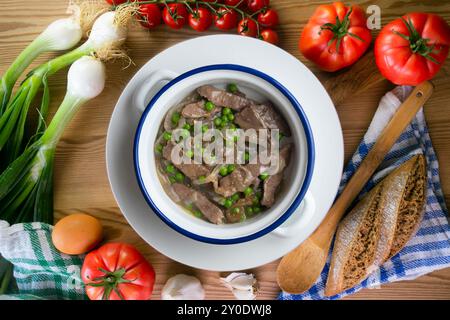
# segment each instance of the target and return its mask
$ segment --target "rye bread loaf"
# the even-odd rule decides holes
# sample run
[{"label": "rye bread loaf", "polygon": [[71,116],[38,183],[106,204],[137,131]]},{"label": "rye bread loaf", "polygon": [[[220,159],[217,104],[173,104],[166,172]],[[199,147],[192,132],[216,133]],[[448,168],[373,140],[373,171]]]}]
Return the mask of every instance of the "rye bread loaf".
[{"label": "rye bread loaf", "polygon": [[426,181],[426,168],[424,155],[417,155],[406,162],[378,184],[365,196],[361,200],[341,222],[337,231],[325,292],[326,296],[331,296],[350,288],[361,282],[372,272],[389,258],[401,250],[416,231],[421,220],[425,201]]}]

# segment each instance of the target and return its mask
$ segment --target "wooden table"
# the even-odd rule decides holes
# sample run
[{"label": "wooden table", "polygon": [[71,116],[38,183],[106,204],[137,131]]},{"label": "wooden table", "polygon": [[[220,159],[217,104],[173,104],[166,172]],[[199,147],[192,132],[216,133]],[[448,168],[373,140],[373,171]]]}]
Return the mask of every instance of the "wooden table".
[{"label": "wooden table", "polygon": [[[161,51],[180,41],[200,35],[188,29],[173,31],[163,26],[149,32],[135,25],[126,45],[135,65],[123,70],[120,63],[109,65],[107,86],[101,96],[82,108],[67,129],[57,149],[55,175],[55,202],[56,218],[76,212],[84,212],[100,218],[105,227],[106,240],[124,241],[135,245],[155,267],[157,275],[154,298],[159,299],[161,289],[168,277],[181,272],[198,276],[204,284],[209,299],[219,298],[228,299],[233,297],[229,291],[220,285],[218,273],[193,269],[172,261],[156,251],[143,241],[127,223],[119,210],[110,190],[105,168],[105,142],[108,123],[115,104],[123,88],[136,71],[148,60]],[[384,80],[375,82],[372,86],[366,88],[364,80],[368,78],[374,66],[369,56],[367,68],[364,61],[348,70],[334,74],[322,73],[304,59],[297,49],[297,43],[300,31],[317,5],[331,1],[316,0],[312,3],[305,0],[272,0],[274,6],[279,12],[281,23],[280,29],[281,47],[295,56],[307,65],[328,88],[336,104],[344,132],[346,161],[351,156],[366,130],[379,100],[393,85]],[[67,1],[55,0],[31,0],[26,3],[13,0],[1,0],[0,5],[0,75],[24,47],[50,22],[64,15]],[[433,81],[436,87],[434,94],[426,106],[425,111],[431,135],[441,166],[441,179],[447,203],[450,204],[450,109],[450,64],[448,60]],[[450,299],[450,268],[427,275],[416,280],[384,285],[381,289],[363,290],[348,299]],[[406,12],[423,11],[437,13],[450,23],[450,0],[410,1],[374,0],[368,1],[350,1],[366,7],[376,3],[381,9],[383,25]],[[279,291],[275,278],[276,261],[251,271],[255,273],[260,283],[260,299],[274,299]],[[54,111],[62,99],[65,89],[66,72],[61,72],[50,79],[50,86],[52,94],[52,110]],[[39,57],[35,64],[41,63],[53,55]],[[352,82],[364,83],[354,88]]]}]

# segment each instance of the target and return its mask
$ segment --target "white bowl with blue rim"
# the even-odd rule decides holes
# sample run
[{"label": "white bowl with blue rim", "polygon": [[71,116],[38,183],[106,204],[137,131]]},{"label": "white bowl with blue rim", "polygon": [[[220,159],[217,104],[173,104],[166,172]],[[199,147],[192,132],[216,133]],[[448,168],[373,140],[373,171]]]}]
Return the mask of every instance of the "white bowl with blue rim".
[{"label": "white bowl with blue rim", "polygon": [[[257,239],[269,233],[284,237],[288,237],[301,231],[314,215],[315,209],[315,200],[308,190],[313,173],[315,158],[314,138],[306,114],[293,94],[278,81],[267,74],[249,67],[235,64],[214,64],[200,67],[178,74],[162,69],[155,72],[143,83],[134,97],[134,104],[145,106],[136,131],[134,143],[134,163],[136,176],[139,186],[146,201],[158,217],[170,227],[181,234],[197,241],[214,244],[237,244]],[[267,100],[271,101],[286,120],[291,130],[294,147],[291,153],[290,163],[285,172],[282,187],[277,194],[275,204],[255,217],[240,223],[216,225],[197,218],[189,214],[168,196],[158,178],[154,150],[159,128],[168,110],[181,101],[198,87],[207,84],[223,88],[227,83],[236,83],[240,89],[251,98],[262,101]],[[167,82],[158,92],[152,92],[158,83]],[[286,223],[293,213],[300,211]],[[145,103],[150,95],[152,97],[149,103]]]}]

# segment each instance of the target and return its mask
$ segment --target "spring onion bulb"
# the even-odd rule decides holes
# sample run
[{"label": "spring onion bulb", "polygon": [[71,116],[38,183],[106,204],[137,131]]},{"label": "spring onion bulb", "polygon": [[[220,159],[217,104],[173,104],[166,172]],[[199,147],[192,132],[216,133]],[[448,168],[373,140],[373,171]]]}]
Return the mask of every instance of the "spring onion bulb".
[{"label": "spring onion bulb", "polygon": [[4,112],[8,102],[15,83],[20,76],[36,57],[44,52],[53,51],[58,51],[70,49],[74,46],[81,40],[83,32],[79,22],[71,17],[68,18],[60,19],[53,22],[23,50],[1,78],[0,89],[0,115]]},{"label": "spring onion bulb", "polygon": [[13,161],[23,151],[23,143],[25,123],[29,108],[40,87],[43,86],[43,94],[39,111],[40,118],[34,139],[38,138],[45,128],[45,124],[44,120],[47,116],[50,94],[47,82],[47,78],[58,71],[68,66],[81,57],[91,55],[97,55],[105,60],[116,54],[118,50],[125,40],[127,35],[127,27],[131,12],[124,9],[104,13],[97,18],[92,27],[89,37],[86,42],[77,48],[63,55],[53,59],[43,64],[32,71],[24,81],[8,105],[5,112],[0,118],[0,150],[5,149],[4,156],[1,160],[3,167]]},{"label": "spring onion bulb", "polygon": [[38,221],[53,223],[53,181],[52,183],[54,157],[56,146],[65,128],[75,114],[83,104],[94,98],[102,92],[105,82],[105,69],[102,62],[92,56],[85,56],[76,61],[69,69],[66,95],[58,110],[43,135],[27,148],[15,161],[10,164],[0,176],[0,220],[5,220],[12,224],[19,222]]}]

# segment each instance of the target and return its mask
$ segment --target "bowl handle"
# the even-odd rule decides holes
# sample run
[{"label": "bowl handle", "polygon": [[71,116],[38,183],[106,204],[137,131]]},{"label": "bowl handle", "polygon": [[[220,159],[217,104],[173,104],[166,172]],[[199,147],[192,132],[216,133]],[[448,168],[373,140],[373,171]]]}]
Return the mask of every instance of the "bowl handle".
[{"label": "bowl handle", "polygon": [[316,209],[315,201],[310,191],[308,191],[305,196],[301,204],[300,208],[296,210],[292,216],[280,226],[271,232],[271,234],[284,238],[293,236],[293,235],[297,234],[300,229],[307,225],[314,213]]},{"label": "bowl handle", "polygon": [[133,96],[133,105],[141,111],[144,111],[148,104],[152,96],[153,96],[168,82],[176,78],[179,74],[169,70],[158,70],[154,72],[147,78],[137,87]]}]

